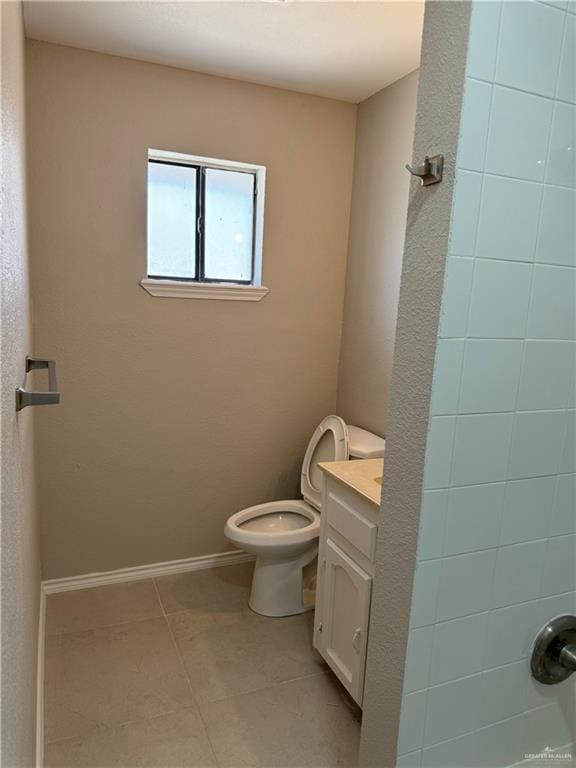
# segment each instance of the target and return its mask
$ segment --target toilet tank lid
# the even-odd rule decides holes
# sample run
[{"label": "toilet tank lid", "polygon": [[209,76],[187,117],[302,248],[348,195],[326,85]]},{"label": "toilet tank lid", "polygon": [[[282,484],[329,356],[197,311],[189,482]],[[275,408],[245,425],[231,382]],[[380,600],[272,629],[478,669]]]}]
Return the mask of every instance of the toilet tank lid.
[{"label": "toilet tank lid", "polygon": [[377,435],[356,426],[348,425],[349,451],[351,457],[358,458],[383,458],[385,447],[385,440]]}]

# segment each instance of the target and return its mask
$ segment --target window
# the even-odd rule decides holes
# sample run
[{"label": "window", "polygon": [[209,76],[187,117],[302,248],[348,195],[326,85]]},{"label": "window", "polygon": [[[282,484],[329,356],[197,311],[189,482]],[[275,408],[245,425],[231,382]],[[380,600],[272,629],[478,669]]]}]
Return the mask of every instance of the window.
[{"label": "window", "polygon": [[261,284],[261,272],[265,167],[205,158],[158,150],[149,150],[148,163],[147,278],[140,283],[152,295],[198,298],[217,298],[259,300],[268,292]]}]

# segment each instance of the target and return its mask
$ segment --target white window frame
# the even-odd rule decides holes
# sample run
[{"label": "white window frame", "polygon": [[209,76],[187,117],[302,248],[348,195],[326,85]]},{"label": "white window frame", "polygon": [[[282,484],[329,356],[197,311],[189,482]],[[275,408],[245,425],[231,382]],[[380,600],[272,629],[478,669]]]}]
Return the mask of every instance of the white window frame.
[{"label": "white window frame", "polygon": [[255,174],[256,187],[254,217],[254,254],[252,283],[246,285],[230,282],[206,282],[152,278],[147,276],[139,283],[151,296],[175,298],[208,299],[259,301],[268,293],[268,288],[262,285],[262,265],[266,166],[198,156],[164,150],[148,149],[148,160],[156,160],[224,170],[239,170]]}]

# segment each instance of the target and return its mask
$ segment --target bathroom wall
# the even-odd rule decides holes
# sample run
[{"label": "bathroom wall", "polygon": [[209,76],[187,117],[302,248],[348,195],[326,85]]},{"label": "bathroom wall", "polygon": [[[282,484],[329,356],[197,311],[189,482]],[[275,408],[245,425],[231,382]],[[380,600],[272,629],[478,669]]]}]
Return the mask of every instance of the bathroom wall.
[{"label": "bathroom wall", "polygon": [[418,76],[417,70],[359,104],[358,112],[344,316],[339,373],[337,411],[346,421],[385,436],[403,252],[410,176],[404,167],[411,157],[416,111]]},{"label": "bathroom wall", "polygon": [[22,383],[25,355],[34,352],[30,339],[26,192],[25,173],[24,45],[21,3],[4,1],[1,5],[1,156],[2,180],[0,209],[2,214],[1,241],[1,357],[0,362],[2,411],[1,416],[1,513],[2,691],[1,703],[2,719],[2,765],[8,768],[28,768],[35,765],[36,677],[40,583],[37,520],[34,499],[34,473],[32,408],[15,414],[14,391]]},{"label": "bathroom wall", "polygon": [[574,149],[576,138],[575,44],[576,3],[474,2],[458,158],[458,168],[432,393],[417,560],[398,747],[398,766],[512,765],[528,755],[561,747],[575,740],[575,678],[551,688],[537,683],[530,676],[529,655],[538,628],[559,613],[576,613],[576,254],[575,219],[576,171]]},{"label": "bathroom wall", "polygon": [[[45,577],[51,578],[215,553],[226,549],[222,526],[229,515],[247,505],[298,495],[300,465],[309,438],[320,419],[335,409],[356,117],[356,105],[33,41],[28,42],[31,243],[35,308],[35,347],[58,361],[62,407],[38,413],[38,492],[42,521],[42,548]],[[260,303],[153,298],[138,285],[146,270],[146,163],[148,146],[267,165],[263,279],[271,292]]]},{"label": "bathroom wall", "polygon": [[424,20],[414,146],[410,158],[417,164],[427,154],[445,154],[443,183],[425,188],[415,179],[411,181],[396,334],[380,517],[372,594],[367,664],[359,764],[364,768],[378,768],[395,765],[413,581],[419,526],[430,398],[448,242],[468,44],[470,5],[448,1],[427,2]]}]

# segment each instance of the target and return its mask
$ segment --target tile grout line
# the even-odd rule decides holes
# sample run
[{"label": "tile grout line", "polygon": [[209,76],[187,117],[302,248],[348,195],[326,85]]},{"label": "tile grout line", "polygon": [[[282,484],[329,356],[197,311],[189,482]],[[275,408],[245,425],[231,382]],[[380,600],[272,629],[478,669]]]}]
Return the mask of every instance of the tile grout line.
[{"label": "tile grout line", "polygon": [[[148,717],[138,717],[132,718],[108,725],[102,725],[82,734],[65,736],[54,739],[45,738],[43,744],[47,746],[76,740],[89,738],[96,735],[114,731],[125,726],[152,721],[163,717],[172,716],[181,711],[199,709],[194,696],[194,703],[188,706],[181,707],[170,712],[166,712]],[[162,618],[167,624],[167,619],[159,593],[153,578],[138,580],[142,583],[151,581],[160,609],[160,614],[141,618],[122,621],[111,624],[105,624],[78,630],[66,631],[53,634],[46,634],[45,640],[52,638],[59,638],[102,630],[107,630],[132,624],[137,624]],[[100,587],[89,587],[86,589],[97,589]]]},{"label": "tile grout line", "polygon": [[213,742],[210,736],[207,724],[201,709],[200,704],[197,699],[181,652],[166,613],[155,577],[151,579],[161,608],[163,618],[167,628],[183,672],[186,681],[195,704],[196,710],[202,723],[214,761],[215,768],[220,768],[220,763],[217,757]]},{"label": "tile grout line", "polygon": [[71,635],[80,634],[87,632],[93,632],[106,629],[111,629],[118,627],[146,622],[164,618],[163,614],[151,616],[135,619],[121,621],[110,624],[101,624],[83,629],[71,630],[46,634],[46,638],[63,637]]},{"label": "tile grout line", "polygon": [[[151,581],[155,597],[158,602],[156,615],[128,621],[123,621],[91,628],[59,633],[50,637],[61,637],[106,629],[162,619],[166,625],[176,652],[187,684],[192,695],[192,702],[187,706],[178,707],[171,712],[166,712],[150,717],[130,717],[125,720],[95,729],[85,734],[73,734],[45,740],[45,745],[50,745],[69,742],[94,736],[93,735],[110,733],[127,726],[144,723],[185,711],[192,711],[200,717],[213,758],[215,768],[219,768],[220,764],[217,758],[207,725],[200,707],[200,703],[194,694],[192,684],[176,639],[169,622],[169,616],[174,614],[167,613],[155,578],[151,577],[142,582]],[[276,686],[322,675],[326,676],[327,670],[321,670],[305,674],[268,686],[225,697],[227,699],[259,692]]]},{"label": "tile grout line", "polygon": [[[277,681],[267,685],[258,686],[258,687],[210,700],[205,700],[209,703],[216,703],[239,697],[256,693],[282,685],[310,678],[329,674],[328,666],[324,668],[319,667],[317,671],[301,674],[294,677],[284,680]],[[168,616],[175,616],[180,614],[189,612],[187,608],[169,614],[165,612],[156,584],[154,584],[164,613],[164,618],[167,620],[173,639],[177,646],[177,641],[172,631],[168,621]],[[177,647],[178,652],[183,664],[187,677],[188,676],[183,659]],[[188,680],[190,685],[192,681]]]},{"label": "tile grout line", "polygon": [[278,681],[271,684],[232,694],[216,699],[206,700],[206,703],[211,704],[217,704],[234,699],[259,693],[304,680],[322,676],[329,676],[329,670],[321,670],[285,680]]},{"label": "tile grout line", "polygon": [[[423,751],[432,749],[450,743],[466,736],[470,736],[487,730],[503,723],[507,723],[535,712],[545,709],[551,705],[548,703],[535,707],[531,707],[519,713],[507,717],[502,720],[482,726],[466,732],[457,736],[451,737],[411,751]],[[515,763],[508,768],[513,768],[519,763]],[[562,750],[562,746],[558,748]]]},{"label": "tile grout line", "polygon": [[[250,695],[281,686],[312,678],[323,676],[325,677],[330,675],[329,669],[327,668],[320,668],[316,671],[292,677],[286,680],[282,680],[245,691],[243,691],[212,700],[206,700],[209,704],[218,703],[232,699]],[[174,644],[186,676],[189,685],[202,720],[208,732],[199,702],[194,695],[192,684],[176,639],[167,617],[188,612],[186,609],[169,614],[166,613],[155,579],[152,579],[165,618]],[[220,765],[217,760],[215,755],[216,763]],[[211,746],[212,742],[208,734]]]},{"label": "tile grout line", "polygon": [[[437,625],[446,624],[451,622],[469,618],[473,616],[477,616],[488,613],[500,611],[521,606],[525,606],[530,603],[539,602],[543,600],[558,598],[564,598],[569,596],[576,595],[575,589],[566,591],[541,597],[537,597],[526,600],[497,607],[493,609],[488,609],[466,614],[437,622],[423,624],[413,628],[420,629],[434,627]],[[473,675],[464,675],[468,677]]]},{"label": "tile grout line", "polygon": [[188,706],[182,707],[173,711],[147,717],[139,717],[132,719],[125,720],[120,722],[109,725],[103,725],[83,734],[77,735],[58,737],[60,738],[46,740],[45,745],[51,745],[76,740],[83,740],[96,735],[99,735],[114,731],[129,725],[150,722],[165,717],[170,717],[175,715],[181,711],[193,710],[196,704]]}]

